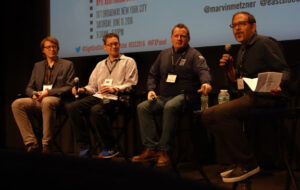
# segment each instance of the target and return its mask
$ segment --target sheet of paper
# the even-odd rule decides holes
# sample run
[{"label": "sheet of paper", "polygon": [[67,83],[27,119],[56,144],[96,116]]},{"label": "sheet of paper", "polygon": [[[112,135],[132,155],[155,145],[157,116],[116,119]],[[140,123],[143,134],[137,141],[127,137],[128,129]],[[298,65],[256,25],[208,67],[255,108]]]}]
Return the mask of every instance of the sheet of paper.
[{"label": "sheet of paper", "polygon": [[265,73],[260,73],[258,74],[258,78],[252,78],[254,79],[246,78],[244,77],[243,79],[252,91],[257,92],[270,92],[271,90],[276,88],[280,86],[280,84],[282,77],[282,73],[276,72],[263,72]]},{"label": "sheet of paper", "polygon": [[243,79],[252,91],[255,91],[258,79],[259,78],[252,78],[254,79],[243,77]]},{"label": "sheet of paper", "polygon": [[282,73],[276,72],[265,72],[263,73],[259,73],[258,76],[258,80],[257,85],[255,91],[258,92],[270,92],[270,90],[274,89],[280,86],[280,84],[282,77]]},{"label": "sheet of paper", "polygon": [[110,94],[103,94],[97,93],[92,96],[102,99],[106,98],[107,99],[114,100],[118,100],[118,97],[116,95]]}]

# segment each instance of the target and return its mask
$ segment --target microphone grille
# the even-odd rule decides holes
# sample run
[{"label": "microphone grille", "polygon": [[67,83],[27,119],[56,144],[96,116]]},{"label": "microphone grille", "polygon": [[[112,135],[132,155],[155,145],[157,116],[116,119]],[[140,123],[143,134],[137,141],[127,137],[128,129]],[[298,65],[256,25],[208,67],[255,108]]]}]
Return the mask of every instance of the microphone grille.
[{"label": "microphone grille", "polygon": [[79,82],[79,78],[77,77],[75,77],[74,80],[74,82],[77,82],[75,83]]},{"label": "microphone grille", "polygon": [[225,48],[224,46],[225,50],[225,51],[229,51],[231,48],[231,44],[225,44]]}]

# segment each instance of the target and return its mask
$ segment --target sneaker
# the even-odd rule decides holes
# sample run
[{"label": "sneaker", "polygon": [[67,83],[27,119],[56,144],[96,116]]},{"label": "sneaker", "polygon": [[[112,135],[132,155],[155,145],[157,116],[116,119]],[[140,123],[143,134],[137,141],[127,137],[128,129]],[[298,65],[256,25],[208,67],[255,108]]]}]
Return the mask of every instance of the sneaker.
[{"label": "sneaker", "polygon": [[132,157],[131,161],[134,162],[143,162],[157,160],[158,156],[157,152],[149,149],[148,147],[147,149],[146,149],[139,155]]},{"label": "sneaker", "polygon": [[29,152],[39,152],[40,151],[38,143],[30,143],[26,145],[26,151]]},{"label": "sneaker", "polygon": [[162,150],[158,152],[158,157],[156,166],[159,167],[164,167],[169,165],[170,163],[170,158],[167,152]]},{"label": "sneaker", "polygon": [[79,152],[78,157],[89,157],[90,155],[90,149],[83,149]]},{"label": "sneaker", "polygon": [[98,156],[98,158],[109,159],[107,158],[112,158],[119,154],[119,151],[118,151],[114,149],[110,150],[103,150]]},{"label": "sneaker", "polygon": [[252,169],[247,169],[240,166],[238,166],[231,172],[227,175],[223,177],[222,178],[223,182],[229,183],[242,181],[255,174],[259,172],[260,171],[260,167],[256,165],[257,166],[250,168]]},{"label": "sneaker", "polygon": [[225,170],[219,174],[221,175],[219,176],[224,177],[233,171],[236,166],[237,165],[234,164],[230,165],[223,169]]}]

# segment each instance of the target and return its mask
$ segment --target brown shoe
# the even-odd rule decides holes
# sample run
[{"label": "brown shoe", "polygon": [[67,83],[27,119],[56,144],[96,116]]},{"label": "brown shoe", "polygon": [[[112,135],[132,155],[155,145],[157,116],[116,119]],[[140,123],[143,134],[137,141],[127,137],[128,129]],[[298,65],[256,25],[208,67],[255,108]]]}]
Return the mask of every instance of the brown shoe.
[{"label": "brown shoe", "polygon": [[53,148],[49,145],[44,144],[42,149],[42,153],[44,153],[49,154],[53,152],[52,149]]},{"label": "brown shoe", "polygon": [[158,156],[156,151],[153,151],[147,148],[148,149],[144,150],[144,152],[139,155],[132,157],[131,161],[134,162],[144,162],[154,160],[156,160]]},{"label": "brown shoe", "polygon": [[39,152],[40,150],[38,143],[29,143],[31,144],[27,144],[26,147],[26,151],[29,152]]},{"label": "brown shoe", "polygon": [[169,165],[170,163],[170,158],[167,152],[162,150],[158,152],[158,157],[159,155],[156,166],[159,167],[164,167]]}]

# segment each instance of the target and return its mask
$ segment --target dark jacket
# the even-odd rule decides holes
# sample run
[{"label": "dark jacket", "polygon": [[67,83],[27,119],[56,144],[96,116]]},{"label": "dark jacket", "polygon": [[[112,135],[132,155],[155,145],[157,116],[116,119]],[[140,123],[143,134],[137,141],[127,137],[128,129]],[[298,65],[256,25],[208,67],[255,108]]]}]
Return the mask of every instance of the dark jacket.
[{"label": "dark jacket", "polygon": [[[210,83],[211,79],[208,66],[205,59],[200,52],[193,48],[189,46],[175,53],[172,48],[167,49],[162,51],[152,66],[149,73],[147,84],[149,92],[151,90],[157,91],[158,89],[158,94],[165,97],[174,96],[182,93],[185,91],[192,93],[196,93],[197,89],[199,89],[203,83]],[[173,74],[177,75],[176,82],[172,83],[165,82],[169,74]],[[173,61],[171,60],[173,55]]]},{"label": "dark jacket", "polygon": [[[73,80],[75,73],[73,64],[71,61],[59,58],[57,62],[54,64],[56,64],[54,72],[52,89],[49,91],[49,95],[52,96],[60,96],[65,93],[71,91],[73,84]],[[27,96],[31,96],[33,95],[33,91],[41,91],[43,88],[44,81],[45,75],[45,71],[47,63],[47,62],[48,61],[45,60],[35,63],[30,79],[25,91]]]}]

